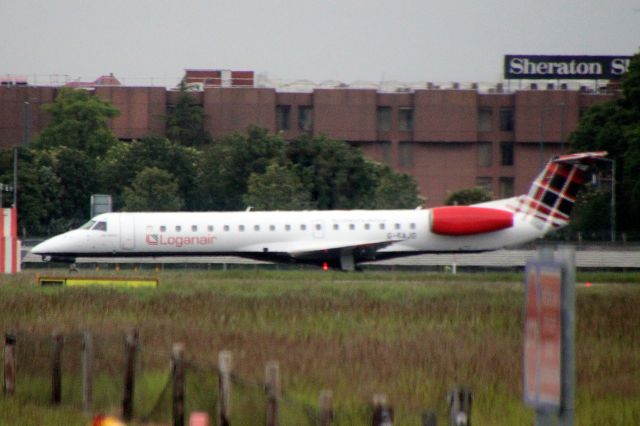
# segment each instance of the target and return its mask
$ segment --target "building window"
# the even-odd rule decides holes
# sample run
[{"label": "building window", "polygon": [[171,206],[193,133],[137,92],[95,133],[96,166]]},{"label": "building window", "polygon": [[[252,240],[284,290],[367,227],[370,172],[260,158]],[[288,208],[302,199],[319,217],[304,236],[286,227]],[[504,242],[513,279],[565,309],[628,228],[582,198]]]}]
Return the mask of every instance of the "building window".
[{"label": "building window", "polygon": [[290,130],[290,115],[291,107],[288,105],[277,105],[276,108],[276,127],[278,131]]},{"label": "building window", "polygon": [[502,131],[513,132],[515,127],[515,123],[514,112],[513,108],[500,108],[500,130]]},{"label": "building window", "polygon": [[490,177],[477,177],[476,180],[476,186],[486,190],[487,191],[491,192],[492,190],[492,178]]},{"label": "building window", "polygon": [[501,166],[514,166],[514,143],[510,142],[503,142],[500,144],[501,158]]},{"label": "building window", "polygon": [[399,131],[413,131],[413,107],[401,107],[399,110]]},{"label": "building window", "polygon": [[500,177],[499,182],[499,189],[501,198],[506,198],[514,196],[514,178],[510,177]]},{"label": "building window", "polygon": [[313,127],[313,106],[299,106],[298,111],[298,129],[305,131],[311,131]]},{"label": "building window", "polygon": [[478,132],[487,132],[491,131],[492,127],[492,109],[488,107],[481,107],[478,111]]},{"label": "building window", "polygon": [[391,121],[392,115],[391,107],[382,106],[377,108],[377,127],[378,131],[389,131],[391,128]]},{"label": "building window", "polygon": [[477,163],[478,167],[492,167],[492,157],[493,155],[491,142],[479,142],[477,145],[478,150],[477,151]]},{"label": "building window", "polygon": [[402,167],[414,167],[413,142],[400,142],[398,146],[399,152],[399,165]]}]

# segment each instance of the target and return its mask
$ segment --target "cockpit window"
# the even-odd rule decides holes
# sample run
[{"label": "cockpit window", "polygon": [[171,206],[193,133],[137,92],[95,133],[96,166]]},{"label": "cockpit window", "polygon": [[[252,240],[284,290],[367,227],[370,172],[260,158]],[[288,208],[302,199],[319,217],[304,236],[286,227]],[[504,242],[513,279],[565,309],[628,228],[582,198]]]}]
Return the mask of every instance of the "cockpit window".
[{"label": "cockpit window", "polygon": [[79,228],[80,229],[90,229],[96,222],[94,220],[90,220]]},{"label": "cockpit window", "polygon": [[107,231],[107,224],[105,221],[101,221],[96,223],[92,230],[97,231]]}]

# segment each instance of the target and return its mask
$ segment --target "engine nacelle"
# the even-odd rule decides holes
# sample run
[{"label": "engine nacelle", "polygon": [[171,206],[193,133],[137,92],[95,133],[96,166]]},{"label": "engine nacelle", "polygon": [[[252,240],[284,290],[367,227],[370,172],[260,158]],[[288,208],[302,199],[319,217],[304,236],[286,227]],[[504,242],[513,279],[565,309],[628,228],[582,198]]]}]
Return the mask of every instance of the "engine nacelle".
[{"label": "engine nacelle", "polygon": [[509,228],[513,226],[513,213],[508,211],[485,207],[461,206],[448,206],[433,208],[431,212],[431,232],[441,235],[454,236],[461,236],[487,233]]}]

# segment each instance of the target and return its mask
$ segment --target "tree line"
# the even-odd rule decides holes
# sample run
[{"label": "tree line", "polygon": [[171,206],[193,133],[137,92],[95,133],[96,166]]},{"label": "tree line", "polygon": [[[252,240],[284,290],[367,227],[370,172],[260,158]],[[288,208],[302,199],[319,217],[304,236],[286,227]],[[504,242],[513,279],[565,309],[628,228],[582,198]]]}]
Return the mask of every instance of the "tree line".
[{"label": "tree line", "polygon": [[[323,136],[304,135],[289,141],[260,127],[250,127],[243,133],[237,133],[214,140],[203,129],[204,113],[202,107],[192,103],[188,93],[183,86],[178,102],[166,117],[166,136],[149,135],[139,140],[119,141],[107,123],[119,114],[114,106],[84,90],[61,88],[54,102],[42,107],[51,117],[50,124],[37,136],[32,144],[19,150],[18,197],[19,225],[25,235],[49,235],[76,227],[88,219],[91,194],[111,194],[115,210],[136,211],[230,211],[251,208],[255,210],[414,208],[423,204],[417,184],[411,176],[395,172],[388,167],[365,158],[360,150],[346,143]],[[0,182],[12,182],[12,150],[5,150],[0,153]]]}]

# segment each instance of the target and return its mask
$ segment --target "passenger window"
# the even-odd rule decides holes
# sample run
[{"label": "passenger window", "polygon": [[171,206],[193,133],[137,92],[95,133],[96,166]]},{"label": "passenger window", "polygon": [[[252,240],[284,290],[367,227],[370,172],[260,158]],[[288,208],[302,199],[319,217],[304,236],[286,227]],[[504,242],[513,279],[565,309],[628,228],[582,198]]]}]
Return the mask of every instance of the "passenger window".
[{"label": "passenger window", "polygon": [[254,231],[260,231],[260,226],[258,225],[254,225]]},{"label": "passenger window", "polygon": [[355,224],[349,224],[349,229],[351,230],[355,230]]},{"label": "passenger window", "polygon": [[95,226],[91,229],[93,230],[100,231],[107,231],[107,226],[106,222],[102,221],[98,222],[97,222]]},{"label": "passenger window", "polygon": [[269,227],[270,231],[275,231],[276,228],[275,225],[270,225]]},{"label": "passenger window", "polygon": [[214,229],[213,225],[208,225],[208,232],[213,232],[214,230]]},{"label": "passenger window", "polygon": [[292,230],[291,229],[291,225],[287,224],[285,226],[285,230],[288,231]]},{"label": "passenger window", "polygon": [[379,228],[381,230],[385,230],[385,228],[386,228],[384,223],[380,223]]},{"label": "passenger window", "polygon": [[315,227],[315,229],[319,231],[320,230],[322,230],[322,226],[320,224],[316,224]]},{"label": "passenger window", "polygon": [[364,226],[365,230],[370,230],[370,224],[368,223],[367,222]]},{"label": "passenger window", "polygon": [[239,225],[238,229],[239,229],[240,232],[244,232],[245,228],[245,226],[243,225]]},{"label": "passenger window", "polygon": [[416,229],[416,225],[415,223],[411,223],[410,225],[410,229],[414,230]]},{"label": "passenger window", "polygon": [[160,232],[166,232],[166,227],[165,225],[161,225],[160,228]]},{"label": "passenger window", "polygon": [[176,232],[180,232],[181,230],[181,226],[177,225],[176,227],[175,225],[175,230]]},{"label": "passenger window", "polygon": [[301,224],[300,226],[300,230],[304,231],[305,229],[306,231],[306,226],[305,224]]},{"label": "passenger window", "polygon": [[194,232],[197,232],[198,228],[197,225],[192,225],[191,229],[193,233]]},{"label": "passenger window", "polygon": [[333,227],[334,230],[339,230],[339,224],[334,224]]},{"label": "passenger window", "polygon": [[395,224],[395,229],[398,230],[401,228],[400,224],[398,223]]},{"label": "passenger window", "polygon": [[224,225],[224,230],[225,232],[229,231],[229,225]]}]

